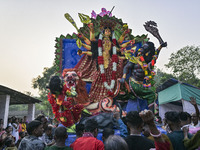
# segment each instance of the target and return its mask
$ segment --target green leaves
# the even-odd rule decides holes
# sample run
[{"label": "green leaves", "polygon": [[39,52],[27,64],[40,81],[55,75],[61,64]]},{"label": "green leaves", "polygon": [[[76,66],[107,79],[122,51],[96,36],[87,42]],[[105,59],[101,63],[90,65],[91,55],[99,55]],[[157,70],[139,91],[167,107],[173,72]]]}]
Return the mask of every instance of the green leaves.
[{"label": "green leaves", "polygon": [[193,85],[199,87],[200,83],[200,78],[199,80],[198,76],[200,72],[200,47],[190,46],[186,46],[184,47],[176,52],[177,53],[172,53],[169,60],[169,63],[165,65],[168,68],[170,68],[174,75],[177,77],[182,81]]}]

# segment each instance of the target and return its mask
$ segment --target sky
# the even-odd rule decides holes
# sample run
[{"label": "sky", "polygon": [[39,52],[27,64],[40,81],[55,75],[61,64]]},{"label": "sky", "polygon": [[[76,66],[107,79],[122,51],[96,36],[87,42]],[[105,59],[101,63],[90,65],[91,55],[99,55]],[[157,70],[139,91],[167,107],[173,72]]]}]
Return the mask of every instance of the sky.
[{"label": "sky", "polygon": [[8,87],[23,93],[27,91],[32,93],[34,96],[38,96],[38,90],[32,89],[32,79],[42,74],[44,67],[51,67],[53,64],[55,48],[55,38],[60,36],[62,34],[64,35],[71,34],[77,30],[65,19],[64,14],[69,13],[75,21],[78,27],[82,26],[77,13],[82,13],[90,16],[93,9],[97,13],[101,13],[101,8],[105,8],[110,11],[114,5],[115,7],[112,13],[115,17],[120,18],[132,29],[132,34],[137,35],[148,34],[152,42],[158,47],[159,45],[158,40],[152,36],[144,29],[143,24],[147,21],[152,20],[156,22],[161,36],[168,44],[168,48],[163,48],[158,59],[156,66],[164,71],[169,71],[163,66],[169,62],[170,54],[171,54],[188,45],[200,46],[200,10],[199,8],[200,4],[199,0],[135,0],[64,0],[0,0],[0,85]]}]

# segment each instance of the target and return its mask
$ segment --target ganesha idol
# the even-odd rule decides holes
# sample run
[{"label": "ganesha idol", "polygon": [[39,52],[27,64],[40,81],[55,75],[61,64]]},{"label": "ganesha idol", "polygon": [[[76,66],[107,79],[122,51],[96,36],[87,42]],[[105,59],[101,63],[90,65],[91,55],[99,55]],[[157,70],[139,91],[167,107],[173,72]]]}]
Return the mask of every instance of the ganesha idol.
[{"label": "ganesha idol", "polygon": [[84,105],[87,105],[88,100],[88,96],[87,92],[85,88],[85,82],[82,81],[79,74],[77,73],[75,69],[64,69],[63,72],[62,77],[56,76],[51,77],[50,81],[49,86],[50,91],[48,95],[48,100],[51,105],[56,119],[61,122],[64,126],[69,127],[71,126],[80,120],[82,110],[84,109]]}]

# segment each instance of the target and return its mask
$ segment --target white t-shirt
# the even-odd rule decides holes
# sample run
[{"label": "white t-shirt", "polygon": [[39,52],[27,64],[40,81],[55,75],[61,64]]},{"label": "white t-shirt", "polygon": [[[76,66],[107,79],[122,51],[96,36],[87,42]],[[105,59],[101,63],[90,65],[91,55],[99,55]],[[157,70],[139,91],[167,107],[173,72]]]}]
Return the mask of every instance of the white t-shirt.
[{"label": "white t-shirt", "polygon": [[[16,124],[16,123],[14,123],[12,124],[12,128],[13,128],[12,136],[14,136],[16,140],[15,140],[15,143],[17,143],[18,139],[19,139],[19,131],[18,130],[19,130],[19,125]],[[15,128],[17,126],[17,128]],[[14,126],[15,126],[15,127]]]}]

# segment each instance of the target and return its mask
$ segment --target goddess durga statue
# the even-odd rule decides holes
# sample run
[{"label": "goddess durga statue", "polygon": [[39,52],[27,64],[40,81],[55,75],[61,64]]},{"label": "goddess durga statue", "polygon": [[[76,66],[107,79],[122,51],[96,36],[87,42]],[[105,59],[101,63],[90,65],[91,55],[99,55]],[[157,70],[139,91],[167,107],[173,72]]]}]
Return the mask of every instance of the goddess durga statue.
[{"label": "goddess durga statue", "polygon": [[[130,31],[128,29],[124,32],[118,40],[117,41],[114,33],[111,27],[106,26],[105,28],[104,26],[103,32],[99,34],[98,39],[95,38],[93,24],[91,23],[89,24],[90,32],[90,40],[86,38],[83,34],[79,34],[79,36],[83,38],[86,44],[82,44],[83,47],[87,49],[87,51],[78,51],[79,56],[80,55],[89,55],[87,56],[94,58],[92,59],[97,60],[97,67],[91,67],[94,68],[95,76],[93,76],[91,89],[89,94],[89,98],[91,102],[98,102],[109,96],[112,96],[113,94],[117,79],[122,77],[123,68],[124,66],[124,61],[123,63],[124,58],[121,54],[120,49],[134,43],[134,40],[126,42],[127,43],[122,44],[122,41],[123,43],[125,35]],[[95,60],[93,64],[91,64],[96,66]]]},{"label": "goddess durga statue", "polygon": [[[78,55],[84,55],[74,68],[78,70],[82,75],[82,79],[85,81],[89,81],[92,83],[89,94],[89,101],[92,103],[87,107],[90,111],[94,110],[96,112],[101,107],[99,102],[104,102],[108,100],[108,103],[105,103],[106,107],[109,102],[109,107],[113,104],[106,98],[114,96],[116,88],[117,83],[117,79],[122,77],[123,73],[123,68],[126,60],[123,54],[123,49],[130,45],[132,46],[135,42],[134,37],[130,38],[131,34],[131,30],[127,28],[129,27],[119,19],[112,17],[107,14],[103,16],[98,15],[95,19],[89,17],[83,14],[79,14],[80,18],[84,24],[84,27],[78,29],[75,24],[72,18],[67,13],[67,18],[65,14],[65,16],[77,29],[78,33],[77,35],[78,39],[77,41],[77,45],[80,49],[83,46],[87,51],[78,50]],[[113,110],[116,108],[108,108],[108,112]],[[123,41],[128,40],[125,42]]]}]

